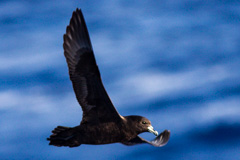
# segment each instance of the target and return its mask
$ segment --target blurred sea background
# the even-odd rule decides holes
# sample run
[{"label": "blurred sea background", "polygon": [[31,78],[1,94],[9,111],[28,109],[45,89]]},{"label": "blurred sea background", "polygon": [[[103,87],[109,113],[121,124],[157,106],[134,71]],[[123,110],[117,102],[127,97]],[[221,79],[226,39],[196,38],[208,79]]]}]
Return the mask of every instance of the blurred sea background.
[{"label": "blurred sea background", "polygon": [[[240,1],[235,0],[212,0],[208,1],[196,0],[141,1],[133,0],[125,1],[121,0],[111,1],[83,1],[43,0],[29,1],[1,0],[0,6],[0,159],[156,159],[181,160],[192,159],[233,160],[240,159]],[[46,139],[57,125],[72,126],[80,125],[82,111],[76,100],[68,74],[67,66],[63,52],[63,35],[70,20],[72,13],[77,7],[82,9],[105,87],[119,113],[123,115],[141,115],[150,119],[154,128],[160,132],[168,128],[171,132],[171,137],[169,143],[160,149],[146,144],[128,147],[121,144],[97,145],[82,145],[76,148],[57,147],[49,146]],[[153,139],[155,135],[148,133],[140,135],[149,140]]]}]

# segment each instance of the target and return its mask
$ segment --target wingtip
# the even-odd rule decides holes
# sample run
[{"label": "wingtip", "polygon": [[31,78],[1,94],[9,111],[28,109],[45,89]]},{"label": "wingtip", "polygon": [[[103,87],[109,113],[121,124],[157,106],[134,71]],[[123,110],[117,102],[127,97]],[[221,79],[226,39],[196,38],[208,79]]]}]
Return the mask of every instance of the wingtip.
[{"label": "wingtip", "polygon": [[78,8],[77,6],[76,11],[81,11],[81,8]]},{"label": "wingtip", "polygon": [[82,14],[82,12],[81,8],[76,8],[76,11],[74,12]]},{"label": "wingtip", "polygon": [[156,147],[161,147],[165,146],[168,142],[170,138],[170,131],[168,130],[164,130],[163,132],[158,135],[155,139],[149,142],[148,143]]},{"label": "wingtip", "polygon": [[168,139],[170,138],[170,134],[171,134],[170,130],[164,130],[161,134]]},{"label": "wingtip", "polygon": [[167,130],[167,129],[162,132],[167,133],[170,135],[171,131],[170,133],[170,130]]},{"label": "wingtip", "polygon": [[170,132],[171,134],[170,130],[165,130],[160,134],[162,138],[162,144],[159,146],[163,146],[167,144],[170,138]]},{"label": "wingtip", "polygon": [[72,17],[75,17],[77,15],[82,15],[82,11],[81,8],[76,8],[76,10],[72,12]]}]

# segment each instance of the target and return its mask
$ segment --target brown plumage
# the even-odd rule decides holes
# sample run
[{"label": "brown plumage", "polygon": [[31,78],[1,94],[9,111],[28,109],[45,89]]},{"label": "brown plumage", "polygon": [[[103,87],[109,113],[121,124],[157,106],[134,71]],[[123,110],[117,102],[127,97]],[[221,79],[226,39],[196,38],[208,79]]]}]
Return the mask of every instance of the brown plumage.
[{"label": "brown plumage", "polygon": [[[114,107],[103,85],[98,67],[95,60],[91,43],[83,16],[81,10],[77,9],[73,13],[70,23],[67,27],[63,45],[64,49],[64,53],[68,66],[70,78],[77,99],[83,110],[83,117],[80,125],[72,128],[60,126],[56,127],[52,132],[53,134],[46,140],[50,141],[49,145],[75,147],[84,144],[103,144],[116,143],[118,142],[127,145],[131,145],[144,143],[148,143],[154,146],[159,147],[164,145],[168,142],[171,132],[166,130],[159,135],[153,128],[150,121],[146,118],[139,116],[121,116]],[[143,132],[150,132],[158,136],[152,141],[147,141],[137,135]]]}]

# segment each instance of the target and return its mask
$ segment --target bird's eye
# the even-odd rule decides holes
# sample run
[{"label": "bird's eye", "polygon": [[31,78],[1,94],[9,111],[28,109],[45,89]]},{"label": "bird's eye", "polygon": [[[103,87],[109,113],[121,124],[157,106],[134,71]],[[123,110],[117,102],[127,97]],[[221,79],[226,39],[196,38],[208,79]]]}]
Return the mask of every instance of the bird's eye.
[{"label": "bird's eye", "polygon": [[143,120],[142,124],[146,124],[145,120],[144,122]]}]

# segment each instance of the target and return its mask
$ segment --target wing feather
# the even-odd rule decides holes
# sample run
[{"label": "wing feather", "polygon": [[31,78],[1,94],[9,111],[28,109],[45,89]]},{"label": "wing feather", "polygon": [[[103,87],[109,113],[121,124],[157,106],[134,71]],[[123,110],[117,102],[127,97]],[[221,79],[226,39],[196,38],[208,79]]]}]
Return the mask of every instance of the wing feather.
[{"label": "wing feather", "polygon": [[69,25],[66,29],[66,33],[63,38],[64,40],[63,46],[66,59],[68,66],[70,78],[72,82],[73,88],[77,99],[82,108],[83,112],[83,118],[81,123],[90,122],[108,121],[113,119],[117,120],[120,116],[114,107],[103,85],[98,67],[95,59],[87,29],[81,10],[77,9],[77,10],[73,12],[71,20]]},{"label": "wing feather", "polygon": [[153,140],[152,141],[148,141],[138,136],[134,138],[129,141],[125,142],[121,142],[125,145],[128,145],[129,146],[138,144],[147,143],[156,147],[161,147],[165,145],[166,145],[169,140],[170,136],[170,131],[166,130],[164,131]]}]

